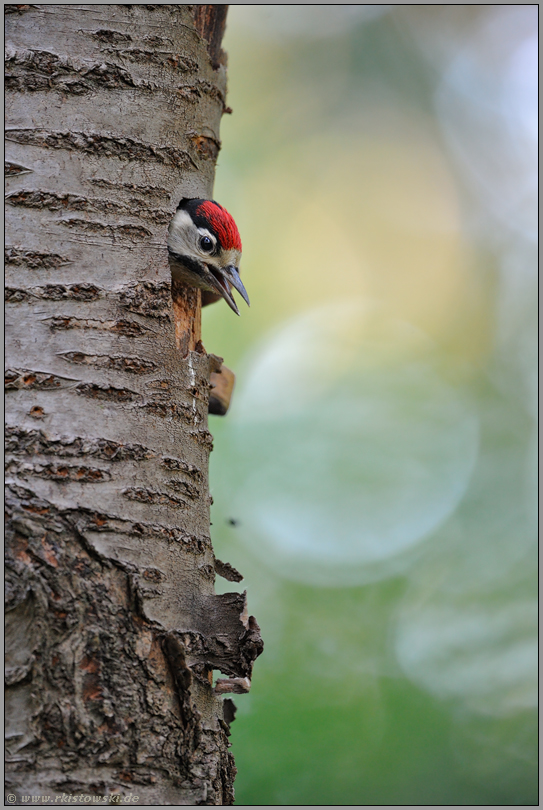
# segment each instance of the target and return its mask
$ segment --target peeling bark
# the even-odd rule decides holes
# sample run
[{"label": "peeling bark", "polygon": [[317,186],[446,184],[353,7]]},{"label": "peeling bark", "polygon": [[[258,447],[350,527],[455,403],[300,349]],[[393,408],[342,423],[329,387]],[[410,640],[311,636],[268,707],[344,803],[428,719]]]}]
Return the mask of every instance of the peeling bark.
[{"label": "peeling bark", "polygon": [[[245,594],[214,594],[215,573],[237,582],[242,576],[229,565],[215,560],[209,532],[208,456],[213,444],[207,425],[211,373],[218,374],[217,358],[207,355],[200,341],[200,294],[171,283],[164,230],[181,196],[210,197],[225,101],[224,55],[220,47],[227,6],[147,5],[31,5],[7,5],[6,296],[7,653],[6,676],[7,790],[22,804],[21,795],[51,796],[51,803],[86,804],[73,796],[138,796],[138,805],[231,805],[235,770],[227,739],[236,708],[222,693],[246,691],[262,644],[256,621],[247,614]],[[225,675],[213,685],[213,669]]]}]

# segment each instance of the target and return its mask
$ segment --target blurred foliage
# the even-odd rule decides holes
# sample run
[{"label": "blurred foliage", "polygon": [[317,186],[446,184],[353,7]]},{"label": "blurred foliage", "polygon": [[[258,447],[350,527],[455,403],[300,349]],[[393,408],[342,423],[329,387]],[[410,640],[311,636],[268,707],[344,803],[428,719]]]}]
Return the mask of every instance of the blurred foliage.
[{"label": "blurred foliage", "polygon": [[238,717],[231,730],[238,769],[238,805],[294,804],[533,804],[537,803],[536,696],[537,367],[536,363],[537,219],[537,6],[230,6],[225,46],[229,55],[229,101],[235,114],[224,119],[215,197],[235,215],[244,243],[242,275],[253,304],[237,320],[222,303],[204,310],[204,343],[237,372],[237,385],[229,417],[210,419],[216,443],[211,468],[213,537],[217,555],[243,571],[251,610],[261,624],[266,647],[256,666],[251,694],[237,697]]}]

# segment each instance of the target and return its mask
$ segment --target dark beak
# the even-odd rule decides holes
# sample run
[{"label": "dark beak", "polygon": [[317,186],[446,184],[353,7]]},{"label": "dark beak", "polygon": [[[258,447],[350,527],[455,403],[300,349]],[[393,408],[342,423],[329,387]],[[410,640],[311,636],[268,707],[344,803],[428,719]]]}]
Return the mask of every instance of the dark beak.
[{"label": "dark beak", "polygon": [[232,266],[227,266],[229,267],[224,268],[224,272],[232,286],[238,291],[247,304],[250,307],[250,301],[248,295],[244,286],[240,278],[239,273],[236,267]]},{"label": "dark beak", "polygon": [[250,304],[249,297],[241,280],[237,268],[233,266],[229,266],[216,270],[208,266],[215,281],[215,286],[217,290],[226,301],[232,310],[239,315],[239,311],[231,292],[230,286],[237,290],[249,306]]}]

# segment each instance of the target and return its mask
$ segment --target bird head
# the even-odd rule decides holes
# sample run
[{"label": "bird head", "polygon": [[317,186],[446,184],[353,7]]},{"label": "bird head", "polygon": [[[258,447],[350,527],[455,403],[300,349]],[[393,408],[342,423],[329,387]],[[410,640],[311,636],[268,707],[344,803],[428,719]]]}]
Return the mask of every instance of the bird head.
[{"label": "bird head", "polygon": [[234,219],[222,206],[212,200],[196,199],[182,199],[169,226],[167,242],[173,276],[187,284],[215,294],[224,298],[232,310],[239,315],[239,311],[232,294],[232,288],[239,292],[249,306],[249,298],[239,275],[239,266],[242,250],[241,239]]}]

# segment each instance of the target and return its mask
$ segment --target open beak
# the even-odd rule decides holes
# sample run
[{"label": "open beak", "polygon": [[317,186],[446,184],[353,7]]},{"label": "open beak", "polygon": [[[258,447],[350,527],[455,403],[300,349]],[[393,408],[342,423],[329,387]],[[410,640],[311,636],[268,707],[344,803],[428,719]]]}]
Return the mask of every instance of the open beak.
[{"label": "open beak", "polygon": [[241,280],[237,268],[232,265],[217,269],[208,266],[214,281],[215,288],[226,301],[232,310],[239,315],[239,311],[235,301],[232,295],[231,286],[242,296],[246,303],[250,306],[249,297]]}]

